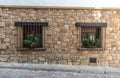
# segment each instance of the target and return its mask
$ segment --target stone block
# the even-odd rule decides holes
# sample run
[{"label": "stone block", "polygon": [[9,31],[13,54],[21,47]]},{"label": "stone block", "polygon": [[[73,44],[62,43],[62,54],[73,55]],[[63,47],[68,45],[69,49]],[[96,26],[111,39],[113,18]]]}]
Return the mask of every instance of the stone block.
[{"label": "stone block", "polygon": [[6,45],[4,44],[0,44],[0,50],[2,50],[6,49]]},{"label": "stone block", "polygon": [[63,57],[63,59],[67,60],[70,59],[70,55],[68,54],[64,54]]},{"label": "stone block", "polygon": [[0,7],[0,16],[2,16],[2,9]]},{"label": "stone block", "polygon": [[81,64],[84,65],[88,65],[89,63],[89,61],[87,60],[81,60]]},{"label": "stone block", "polygon": [[58,62],[56,61],[51,61],[50,64],[58,64]]},{"label": "stone block", "polygon": [[10,56],[8,55],[0,55],[0,61],[3,62],[7,62]]},{"label": "stone block", "polygon": [[48,39],[46,40],[48,44],[52,43],[52,39]]},{"label": "stone block", "polygon": [[38,60],[32,60],[32,63],[38,63]]},{"label": "stone block", "polygon": [[27,62],[28,58],[23,56],[19,58],[19,62],[22,63]]},{"label": "stone block", "polygon": [[17,31],[12,31],[12,34],[15,35],[17,34]]},{"label": "stone block", "polygon": [[52,35],[52,31],[46,31],[45,33],[48,35]]},{"label": "stone block", "polygon": [[79,56],[79,59],[84,60],[88,59],[87,58],[87,56]]},{"label": "stone block", "polygon": [[111,22],[110,25],[112,28],[117,28],[118,27],[118,23],[114,22]]},{"label": "stone block", "polygon": [[57,41],[57,44],[60,45],[61,43],[61,41]]},{"label": "stone block", "polygon": [[57,54],[56,56],[55,54],[55,60],[61,60],[62,59],[62,55],[61,54]]},{"label": "stone block", "polygon": [[49,55],[46,60],[49,61],[53,61],[55,57],[53,55]]},{"label": "stone block", "polygon": [[101,65],[104,66],[109,66],[110,65],[111,66],[108,61],[105,61],[101,62]]},{"label": "stone block", "polygon": [[10,38],[5,38],[4,41],[5,43],[10,42]]},{"label": "stone block", "polygon": [[76,31],[77,29],[75,26],[71,26],[70,29],[70,31]]},{"label": "stone block", "polygon": [[7,26],[9,26],[14,25],[14,21],[13,23],[12,19],[6,19],[5,24]]},{"label": "stone block", "polygon": [[58,64],[67,64],[67,60],[58,60]]},{"label": "stone block", "polygon": [[74,35],[78,34],[78,31],[73,31],[73,34],[76,34]]},{"label": "stone block", "polygon": [[72,62],[73,65],[80,65],[80,61],[76,61],[78,62]]},{"label": "stone block", "polygon": [[78,57],[79,56],[73,56],[75,55],[71,56],[71,61],[74,62],[72,61],[77,61]]},{"label": "stone block", "polygon": [[5,33],[0,33],[0,38],[5,38]]},{"label": "stone block", "polygon": [[41,62],[45,62],[45,58],[43,57],[39,57],[39,61]]},{"label": "stone block", "polygon": [[1,33],[5,32],[4,28],[0,28],[0,33]]},{"label": "stone block", "polygon": [[19,57],[15,56],[11,57],[10,56],[9,62],[18,62]]},{"label": "stone block", "polygon": [[72,62],[68,62],[68,65],[72,65]]},{"label": "stone block", "polygon": [[112,56],[107,56],[106,60],[112,60]]},{"label": "stone block", "polygon": [[5,27],[5,22],[0,22],[0,27]]}]

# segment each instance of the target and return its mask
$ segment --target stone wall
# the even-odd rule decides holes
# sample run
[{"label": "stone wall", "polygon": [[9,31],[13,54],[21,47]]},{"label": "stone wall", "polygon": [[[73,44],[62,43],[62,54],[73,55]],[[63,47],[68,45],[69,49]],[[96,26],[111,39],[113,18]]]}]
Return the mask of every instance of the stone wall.
[{"label": "stone wall", "polygon": [[[26,63],[55,64],[61,64],[80,65],[86,65],[105,66],[120,67],[120,27],[120,10],[116,9],[89,9],[37,9],[39,8],[34,9],[14,8],[1,8],[0,11],[0,61],[3,62],[11,62]],[[30,22],[48,22],[49,26],[44,28],[44,38],[45,36],[44,43],[44,48],[47,50],[41,51],[18,51],[16,45],[17,47],[17,36],[18,30],[17,32],[17,27],[14,25],[15,21]],[[106,41],[105,43],[106,47],[105,51],[82,51],[78,50],[79,44],[79,37],[80,33],[79,32],[79,28],[75,27],[75,22],[92,22],[90,23],[97,22],[105,22],[108,24],[106,30],[106,37]],[[91,57],[97,58],[97,63],[89,63],[90,56]]]}]

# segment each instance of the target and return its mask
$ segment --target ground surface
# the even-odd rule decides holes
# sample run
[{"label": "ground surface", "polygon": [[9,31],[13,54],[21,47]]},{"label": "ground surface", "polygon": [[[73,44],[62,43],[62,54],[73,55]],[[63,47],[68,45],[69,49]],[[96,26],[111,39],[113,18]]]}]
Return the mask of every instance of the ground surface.
[{"label": "ground surface", "polygon": [[38,70],[34,70],[20,69],[12,69],[0,68],[0,78],[120,78],[120,74],[102,74],[88,73],[84,73],[70,72],[55,71],[48,71]]}]

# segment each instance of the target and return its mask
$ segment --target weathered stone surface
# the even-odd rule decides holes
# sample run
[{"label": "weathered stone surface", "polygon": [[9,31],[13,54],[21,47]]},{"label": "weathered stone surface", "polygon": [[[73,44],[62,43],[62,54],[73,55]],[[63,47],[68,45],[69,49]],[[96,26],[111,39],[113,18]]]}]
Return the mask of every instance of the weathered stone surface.
[{"label": "weathered stone surface", "polygon": [[12,19],[6,19],[5,24],[6,26],[10,26],[15,24],[13,22]]},{"label": "weathered stone surface", "polygon": [[74,65],[80,65],[80,62],[78,61],[76,62],[71,63]]},{"label": "weathered stone surface", "polygon": [[23,63],[28,61],[28,58],[26,57],[21,56],[23,57],[19,57],[19,61],[17,62]]},{"label": "weathered stone surface", "polygon": [[43,57],[39,57],[39,61],[44,62],[45,60],[45,58]]},{"label": "weathered stone surface", "polygon": [[[23,9],[15,8],[17,9],[11,8],[0,8],[0,14],[1,18],[0,23],[0,43],[3,45],[0,45],[1,49],[0,53],[3,54],[10,55],[14,54],[15,55],[11,56],[9,60],[5,61],[8,62],[18,62],[25,63],[23,62],[33,63],[52,64],[61,64],[80,65],[78,64],[85,65],[90,65],[109,66],[120,67],[120,54],[120,22],[119,24],[120,18],[119,20],[120,15],[119,10],[109,10],[94,9],[66,9],[67,10],[59,9],[40,9],[42,8],[34,9]],[[23,38],[22,33],[23,35],[22,27],[20,26],[16,26],[14,25],[16,21],[23,22],[48,22],[49,26],[47,27],[43,27],[43,48],[47,49],[46,50],[42,51],[37,50],[21,51],[17,51],[17,48],[21,42],[21,48],[23,44],[23,40],[19,40]],[[77,22],[83,22],[96,23],[107,22],[107,26],[106,29],[104,28],[101,29],[102,32],[101,35],[103,39],[102,42],[106,44],[104,45],[105,51],[90,51],[86,50],[80,51],[82,50],[77,50],[78,46],[80,49],[81,43],[80,44],[81,38],[81,29],[80,27],[76,27],[75,24]],[[89,57],[96,57],[97,59],[97,63],[89,63]]]},{"label": "weathered stone surface", "polygon": [[18,62],[19,57],[15,56],[13,56],[9,58],[9,62]]},{"label": "weathered stone surface", "polygon": [[0,61],[3,62],[7,62],[10,56],[8,55],[0,55]]},{"label": "weathered stone surface", "polygon": [[83,60],[87,59],[87,56],[78,56],[80,57],[78,58]]},{"label": "weathered stone surface", "polygon": [[107,56],[106,60],[112,60],[112,56]]},{"label": "weathered stone surface", "polygon": [[0,27],[5,27],[5,22],[0,22]]},{"label": "weathered stone surface", "polygon": [[50,35],[52,35],[52,31],[49,31],[49,30],[45,32],[45,34]]},{"label": "weathered stone surface", "polygon": [[50,61],[52,62],[48,62],[51,64],[58,64],[58,61]]},{"label": "weathered stone surface", "polygon": [[67,64],[67,61],[65,60],[60,60],[59,59],[58,64]]},{"label": "weathered stone surface", "polygon": [[114,28],[117,28],[118,27],[118,23],[114,22],[111,22],[110,26]]},{"label": "weathered stone surface", "polygon": [[5,38],[5,33],[0,33],[0,38]]},{"label": "weathered stone surface", "polygon": [[33,63],[38,63],[38,60],[32,60]]},{"label": "weathered stone surface", "polygon": [[54,59],[57,60],[61,60],[62,59],[62,55],[60,54],[56,54]]},{"label": "weathered stone surface", "polygon": [[69,60],[70,58],[70,54],[64,54],[63,57],[63,59]]},{"label": "weathered stone surface", "polygon": [[49,61],[53,61],[55,57],[52,55],[49,56],[48,55],[46,60]]},{"label": "weathered stone surface", "polygon": [[4,41],[6,43],[10,42],[10,38],[5,38]]},{"label": "weathered stone surface", "polygon": [[53,42],[52,39],[49,39],[45,41],[50,44],[51,43]]},{"label": "weathered stone surface", "polygon": [[89,60],[82,60],[80,61],[82,65],[88,65],[89,64]]},{"label": "weathered stone surface", "polygon": [[78,56],[76,56],[72,55],[71,57],[71,61],[73,61],[73,62],[77,60],[78,58]]},{"label": "weathered stone surface", "polygon": [[78,29],[74,26],[73,26],[71,27],[70,28],[71,31],[76,31]]},{"label": "weathered stone surface", "polygon": [[0,16],[2,16],[2,9],[0,7]]},{"label": "weathered stone surface", "polygon": [[5,50],[7,48],[5,44],[0,44],[0,50]]}]

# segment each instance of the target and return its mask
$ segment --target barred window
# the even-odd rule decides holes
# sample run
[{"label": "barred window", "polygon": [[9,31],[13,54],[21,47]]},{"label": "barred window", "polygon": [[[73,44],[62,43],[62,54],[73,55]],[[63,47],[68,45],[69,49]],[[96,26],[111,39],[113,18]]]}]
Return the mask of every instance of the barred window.
[{"label": "barred window", "polygon": [[101,46],[101,28],[99,27],[81,27],[81,43],[82,43],[81,47],[86,48],[100,48]]},{"label": "barred window", "polygon": [[105,27],[108,25],[105,23],[76,23],[76,26],[81,28],[79,28],[80,30],[80,38],[79,36],[80,41],[80,45],[79,49],[84,50],[84,49],[87,50],[85,49],[89,50],[93,50],[103,48],[101,49],[105,48]]},{"label": "barred window", "polygon": [[17,43],[18,45],[17,46],[18,50],[22,50],[33,49],[39,49],[43,48],[43,40],[44,42],[43,37],[43,28],[44,26],[48,26],[48,23],[46,22],[15,22],[15,26],[17,26],[18,30],[18,39]]}]

